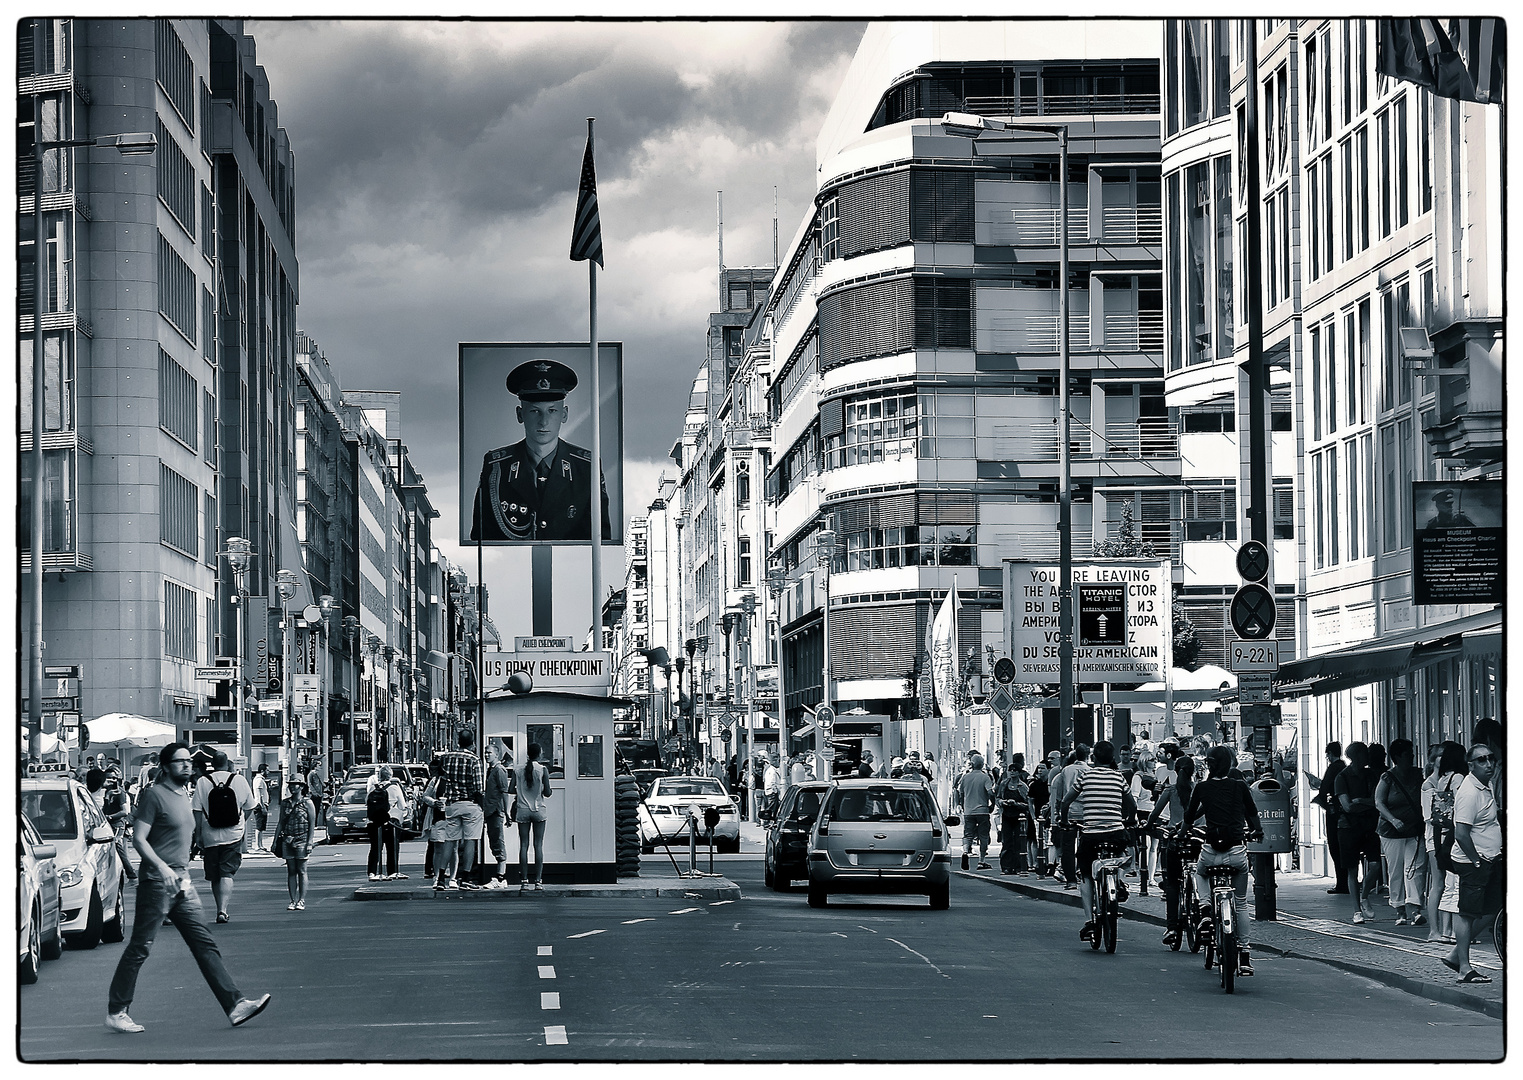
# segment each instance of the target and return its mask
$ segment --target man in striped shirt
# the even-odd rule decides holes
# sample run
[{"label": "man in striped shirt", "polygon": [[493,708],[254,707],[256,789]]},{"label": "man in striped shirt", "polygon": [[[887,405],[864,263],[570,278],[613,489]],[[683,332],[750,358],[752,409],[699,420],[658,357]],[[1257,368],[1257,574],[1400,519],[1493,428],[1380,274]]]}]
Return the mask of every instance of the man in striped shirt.
[{"label": "man in striped shirt", "polygon": [[[1077,778],[1071,789],[1063,799],[1060,809],[1064,811],[1076,800],[1082,800],[1076,856],[1078,864],[1083,911],[1087,914],[1092,911],[1093,887],[1092,864],[1102,846],[1113,846],[1123,853],[1130,844],[1130,837],[1125,827],[1122,808],[1125,780],[1117,767],[1115,746],[1107,740],[1095,744],[1092,754],[1092,767]],[[1087,921],[1079,934],[1082,940],[1088,940],[1096,930],[1092,921]]]}]

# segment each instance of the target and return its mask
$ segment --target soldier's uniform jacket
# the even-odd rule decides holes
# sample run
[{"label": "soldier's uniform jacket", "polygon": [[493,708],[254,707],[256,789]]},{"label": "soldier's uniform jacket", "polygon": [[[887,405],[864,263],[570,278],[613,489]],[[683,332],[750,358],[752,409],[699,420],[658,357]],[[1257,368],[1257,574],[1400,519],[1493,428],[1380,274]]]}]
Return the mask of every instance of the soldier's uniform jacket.
[{"label": "soldier's uniform jacket", "polygon": [[[556,450],[539,472],[525,440],[485,454],[475,501],[470,539],[485,541],[589,541],[589,489],[592,466],[590,451],[559,439]],[[611,528],[606,480],[600,474],[601,489],[602,540],[611,539]]]}]

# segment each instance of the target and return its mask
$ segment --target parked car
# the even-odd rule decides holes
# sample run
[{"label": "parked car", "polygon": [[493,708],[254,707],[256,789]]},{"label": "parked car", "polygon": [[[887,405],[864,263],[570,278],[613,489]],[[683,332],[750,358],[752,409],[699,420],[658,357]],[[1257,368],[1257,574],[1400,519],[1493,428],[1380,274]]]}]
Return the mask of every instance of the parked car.
[{"label": "parked car", "polygon": [[655,780],[668,775],[667,770],[658,768],[636,768],[631,770],[631,774],[635,779],[642,799],[648,796]]},{"label": "parked car", "polygon": [[687,837],[689,810],[697,815],[700,840],[707,840],[703,811],[707,808],[716,808],[720,818],[712,833],[717,851],[739,852],[739,826],[738,799],[727,794],[720,780],[704,776],[659,776],[653,779],[649,793],[639,807],[638,818],[643,852],[651,853],[658,842],[670,842]]},{"label": "parked car", "polygon": [[764,859],[764,881],[767,886],[778,891],[786,891],[794,879],[808,878],[807,858],[810,836],[823,799],[831,784],[823,781],[808,781],[790,789],[781,803],[777,817],[768,829]]},{"label": "parked car", "polygon": [[324,822],[329,842],[336,844],[353,837],[368,838],[368,816],[366,807],[367,787],[362,778],[359,782],[348,781],[328,806]]},{"label": "parked car", "polygon": [[38,981],[40,961],[57,959],[61,955],[63,944],[61,933],[61,898],[55,861],[56,847],[42,839],[24,813],[20,818],[20,834],[18,880],[18,899],[20,920],[19,981],[25,985]]},{"label": "parked car", "polygon": [[811,836],[808,860],[808,900],[810,907],[824,907],[831,892],[866,893],[925,893],[933,909],[944,910],[949,906],[950,858],[947,827],[960,823],[956,814],[943,818],[930,791],[919,782],[862,778],[836,781],[825,797]]},{"label": "parked car", "polygon": [[62,904],[62,932],[69,946],[93,950],[101,941],[118,942],[124,939],[124,912],[125,873],[116,849],[114,829],[100,812],[82,784],[59,773],[25,777],[21,782],[21,806],[43,842],[53,844]]}]

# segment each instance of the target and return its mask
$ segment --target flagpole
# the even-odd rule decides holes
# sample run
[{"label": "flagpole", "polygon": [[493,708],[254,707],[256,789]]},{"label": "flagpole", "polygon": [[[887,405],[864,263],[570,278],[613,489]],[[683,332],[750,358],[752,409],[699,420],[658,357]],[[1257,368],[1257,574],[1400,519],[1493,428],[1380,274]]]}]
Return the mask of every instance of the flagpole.
[{"label": "flagpole", "polygon": [[[602,651],[601,595],[602,591],[601,538],[602,512],[601,503],[602,481],[600,435],[600,374],[597,311],[597,261],[588,257],[589,281],[589,325],[592,409],[591,416],[591,443],[592,475],[590,485],[591,593],[591,607],[593,634],[592,651]],[[594,117],[588,117],[588,154],[592,153]]]}]

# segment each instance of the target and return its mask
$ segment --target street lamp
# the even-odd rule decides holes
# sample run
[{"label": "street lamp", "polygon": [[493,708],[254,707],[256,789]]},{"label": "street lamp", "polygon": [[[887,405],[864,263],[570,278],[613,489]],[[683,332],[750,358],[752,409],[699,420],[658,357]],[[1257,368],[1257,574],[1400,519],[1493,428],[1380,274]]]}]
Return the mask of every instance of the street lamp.
[{"label": "street lamp", "polygon": [[[816,544],[823,584],[822,623],[822,653],[823,661],[821,710],[831,706],[831,668],[829,648],[829,614],[831,565],[836,538],[836,533],[828,523],[817,533]],[[815,726],[814,739],[816,750],[816,779],[830,780],[830,759],[826,757],[827,740],[817,721]]]},{"label": "street lamp", "polygon": [[358,708],[359,698],[359,619],[355,616],[345,616],[342,623],[346,645],[346,656],[350,662],[350,668],[353,674],[353,680],[349,705],[349,734],[351,751],[356,745],[356,725],[354,715]]},{"label": "street lamp", "polygon": [[379,748],[381,739],[380,724],[380,711],[377,699],[378,695],[376,673],[377,656],[381,648],[381,641],[373,632],[366,637],[365,647],[370,659],[370,704],[371,762],[379,761]]},{"label": "street lamp", "polygon": [[322,654],[319,661],[320,682],[318,735],[320,744],[318,758],[324,777],[331,777],[330,742],[327,729],[330,663],[329,646],[330,619],[335,609],[336,599],[329,594],[324,594],[319,597],[318,605],[322,614]]},{"label": "street lamp", "polygon": [[398,661],[401,722],[401,741],[403,748],[399,756],[407,757],[406,746],[412,733],[415,714],[410,718],[408,714],[414,710],[409,710],[410,700],[413,696],[413,665],[409,656],[403,655]]},{"label": "street lamp", "polygon": [[1070,455],[1070,421],[1069,252],[1068,157],[1069,127],[1068,123],[1016,124],[968,113],[947,112],[939,123],[946,134],[974,140],[975,157],[978,139],[987,132],[1029,132],[1056,136],[1059,154],[1058,183],[1059,310],[1058,315],[1059,365],[1059,519],[1060,563],[1059,604],[1060,731],[1072,731],[1075,693],[1074,666],[1072,514],[1072,481]]},{"label": "street lamp", "polygon": [[[94,140],[43,140],[41,99],[34,99],[34,262],[34,308],[32,322],[32,489],[30,494],[31,590],[31,634],[29,644],[29,698],[28,703],[29,751],[34,758],[41,755],[43,681],[44,501],[45,465],[43,430],[45,425],[46,379],[43,325],[44,313],[50,307],[47,277],[46,232],[43,195],[46,152],[53,150],[96,146],[115,149],[127,157],[152,153],[157,145],[156,134],[149,132],[100,136]],[[60,110],[59,127],[64,122]]]},{"label": "street lamp", "polygon": [[282,609],[282,698],[283,714],[281,759],[283,777],[287,782],[293,774],[292,746],[292,676],[291,672],[292,636],[294,632],[293,619],[290,604],[296,595],[299,583],[298,576],[294,571],[283,569],[277,572],[276,581]]},{"label": "street lamp", "polygon": [[386,643],[381,650],[382,656],[386,664],[386,686],[387,755],[386,760],[391,761],[400,727],[394,706],[395,696],[393,691],[392,668],[398,654],[397,649]]},{"label": "street lamp", "polygon": [[246,574],[251,562],[251,542],[238,536],[227,539],[225,550],[217,554],[226,560],[234,578],[235,634],[235,697],[238,756],[246,761],[252,756],[248,733],[245,726],[243,689],[244,623]]},{"label": "street lamp", "polygon": [[[745,689],[747,700],[746,732],[748,760],[755,755],[755,714],[756,680],[754,657],[751,648],[751,628],[756,606],[755,593],[747,592],[742,598],[742,611],[739,623],[738,643],[741,647],[745,673]],[[751,819],[755,821],[759,820],[759,807],[756,800],[752,798]]]},{"label": "street lamp", "polygon": [[776,657],[777,701],[780,748],[780,767],[785,767],[790,755],[790,736],[786,713],[783,670],[783,641],[782,637],[783,617],[781,606],[781,596],[787,585],[787,575],[774,560],[766,573],[765,584],[771,596],[776,628]]}]

